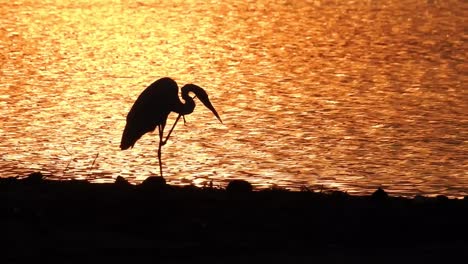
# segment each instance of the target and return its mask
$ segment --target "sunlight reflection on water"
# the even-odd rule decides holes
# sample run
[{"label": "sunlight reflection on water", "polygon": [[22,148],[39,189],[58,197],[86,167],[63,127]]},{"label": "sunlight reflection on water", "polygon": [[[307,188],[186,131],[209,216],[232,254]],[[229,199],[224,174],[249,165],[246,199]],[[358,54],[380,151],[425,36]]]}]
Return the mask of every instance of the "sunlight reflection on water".
[{"label": "sunlight reflection on water", "polygon": [[119,151],[119,145],[126,114],[139,93],[154,80],[164,76],[174,77],[179,84],[194,83],[206,89],[225,124],[221,126],[206,108],[199,107],[187,119],[187,125],[178,127],[163,151],[164,169],[169,183],[202,185],[212,179],[219,186],[234,178],[247,179],[259,188],[275,184],[290,188],[305,186],[336,188],[353,193],[368,193],[383,185],[391,193],[402,195],[427,194],[468,195],[467,155],[468,121],[466,114],[468,95],[465,86],[468,74],[466,34],[461,2],[389,1],[355,1],[351,3],[326,1],[238,2],[216,4],[166,1],[127,3],[78,1],[71,3],[15,1],[4,4],[0,10],[1,90],[0,165],[3,177],[20,175],[39,170],[58,178],[81,178],[110,183],[119,174],[136,183],[158,172],[155,134],[143,137],[131,151]]}]

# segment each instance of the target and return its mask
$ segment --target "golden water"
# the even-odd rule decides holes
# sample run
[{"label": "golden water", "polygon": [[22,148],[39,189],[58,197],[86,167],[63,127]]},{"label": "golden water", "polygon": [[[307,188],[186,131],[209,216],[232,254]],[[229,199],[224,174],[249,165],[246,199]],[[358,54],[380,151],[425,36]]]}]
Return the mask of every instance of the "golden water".
[{"label": "golden water", "polygon": [[224,186],[229,179],[244,178],[260,188],[274,184],[292,189],[304,186],[335,188],[353,193],[369,193],[381,186],[396,195],[441,194],[458,197],[468,194],[468,118],[467,5],[465,1],[244,1],[153,1],[22,1],[0,1],[0,176],[5,177],[40,171],[56,179],[83,178],[98,182],[112,182],[118,174],[136,183],[159,171],[156,152],[157,134],[145,135],[132,150],[120,151],[119,145],[126,114],[141,91],[157,78],[171,76],[181,85],[191,82],[205,88],[225,123],[221,125],[208,110],[199,104],[185,125],[179,124],[163,151],[165,177],[170,183],[202,185],[211,180],[216,185]]}]

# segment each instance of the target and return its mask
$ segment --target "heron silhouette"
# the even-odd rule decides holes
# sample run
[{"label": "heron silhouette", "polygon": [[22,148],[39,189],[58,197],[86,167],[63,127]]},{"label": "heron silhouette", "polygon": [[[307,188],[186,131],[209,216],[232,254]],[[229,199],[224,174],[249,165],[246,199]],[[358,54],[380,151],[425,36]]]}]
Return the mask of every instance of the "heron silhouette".
[{"label": "heron silhouette", "polygon": [[[122,151],[133,147],[138,140],[145,134],[154,131],[158,126],[159,135],[158,158],[160,170],[160,175],[163,176],[162,170],[161,151],[162,146],[166,144],[168,139],[180,118],[193,112],[195,107],[195,103],[194,99],[197,98],[212,112],[222,124],[222,121],[209,99],[208,95],[205,90],[198,86],[193,84],[184,85],[181,89],[182,98],[186,103],[182,103],[178,96],[179,90],[177,83],[172,78],[164,77],[154,82],[141,93],[133,105],[126,118],[126,125],[122,137],[120,147]],[[168,116],[172,111],[179,114],[174,123],[171,129],[163,141],[163,135]],[[188,94],[192,92],[195,96],[193,98]]]}]

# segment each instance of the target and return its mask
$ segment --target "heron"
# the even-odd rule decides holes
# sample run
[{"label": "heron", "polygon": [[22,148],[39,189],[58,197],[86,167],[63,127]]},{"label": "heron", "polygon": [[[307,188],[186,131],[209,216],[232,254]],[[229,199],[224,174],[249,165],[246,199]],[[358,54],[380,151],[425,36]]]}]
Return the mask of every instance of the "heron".
[{"label": "heron", "polygon": [[[197,98],[210,110],[221,123],[223,122],[210,101],[208,95],[204,89],[194,84],[186,84],[181,89],[181,94],[184,104],[179,98],[179,88],[176,82],[168,76],[155,81],[141,93],[133,105],[126,118],[126,125],[123,132],[120,147],[122,151],[134,147],[135,143],[145,134],[153,131],[158,128],[159,135],[158,158],[160,170],[160,175],[163,176],[161,154],[162,148],[167,142],[180,117],[186,118],[184,116],[192,113],[195,107],[195,103],[194,99]],[[179,114],[164,140],[164,131],[168,116],[172,111]],[[188,93],[192,93],[196,96],[192,97]]]}]

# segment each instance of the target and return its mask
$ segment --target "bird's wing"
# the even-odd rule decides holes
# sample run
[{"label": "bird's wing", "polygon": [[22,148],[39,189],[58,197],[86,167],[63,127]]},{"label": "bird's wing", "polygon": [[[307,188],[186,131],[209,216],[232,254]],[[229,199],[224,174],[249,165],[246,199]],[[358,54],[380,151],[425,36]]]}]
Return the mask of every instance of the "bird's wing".
[{"label": "bird's wing", "polygon": [[178,88],[176,83],[171,79],[165,77],[154,82],[141,93],[133,105],[126,119],[127,123],[122,136],[121,149],[126,149],[133,146],[137,140],[146,133],[154,131],[157,125],[161,124],[164,126],[173,104],[177,103],[178,97]]}]

